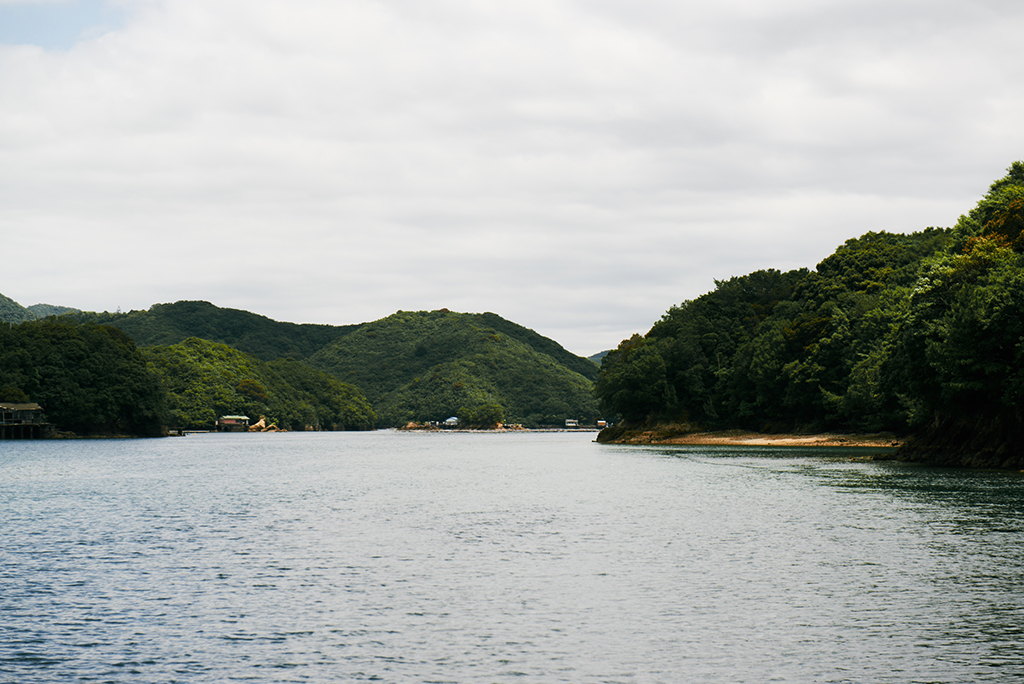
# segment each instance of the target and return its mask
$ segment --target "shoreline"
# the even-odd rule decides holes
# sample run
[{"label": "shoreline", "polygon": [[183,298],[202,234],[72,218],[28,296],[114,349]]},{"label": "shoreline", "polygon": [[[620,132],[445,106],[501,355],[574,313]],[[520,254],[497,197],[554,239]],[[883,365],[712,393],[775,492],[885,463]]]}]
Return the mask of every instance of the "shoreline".
[{"label": "shoreline", "polygon": [[667,445],[760,446],[837,447],[866,447],[895,449],[902,445],[903,440],[891,433],[858,434],[836,433],[805,434],[795,433],[783,433],[775,434],[751,432],[738,430],[698,432],[667,434],[663,431],[655,430],[637,430],[604,442],[608,444]]},{"label": "shoreline", "polygon": [[447,429],[437,430],[441,432],[504,433],[600,433],[600,430],[596,428],[571,428],[544,427],[540,428],[485,428]]}]

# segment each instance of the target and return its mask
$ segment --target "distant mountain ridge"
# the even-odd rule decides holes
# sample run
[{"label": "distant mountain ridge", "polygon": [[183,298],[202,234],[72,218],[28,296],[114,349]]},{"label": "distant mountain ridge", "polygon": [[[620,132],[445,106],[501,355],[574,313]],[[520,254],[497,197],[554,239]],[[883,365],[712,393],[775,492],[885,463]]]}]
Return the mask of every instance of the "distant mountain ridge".
[{"label": "distant mountain ridge", "polygon": [[[80,313],[74,317],[81,322],[89,321],[112,326],[128,334],[140,347],[175,344],[192,337],[218,342],[265,360],[288,356],[303,361],[336,339],[349,334],[368,324],[362,323],[338,326],[322,324],[300,324],[276,321],[265,316],[238,309],[223,308],[206,301],[197,300],[153,305],[148,310],[123,313]],[[491,312],[458,315],[479,316],[479,323],[511,337],[591,380],[596,380],[598,369],[586,359],[573,354],[553,340]]]},{"label": "distant mountain ridge", "polygon": [[376,418],[365,397],[359,390],[299,361],[283,358],[266,362],[226,345],[193,337],[173,345],[144,347],[141,353],[159,376],[167,393],[171,419],[175,426],[194,429],[210,429],[221,415],[248,415],[254,423],[260,416],[279,427],[294,430],[360,430],[373,428]]},{"label": "distant mountain ridge", "polygon": [[484,324],[525,344],[539,353],[549,356],[557,362],[591,380],[596,380],[598,372],[585,358],[578,356],[567,350],[554,340],[543,336],[533,330],[517,324],[493,313],[487,312],[480,314],[466,314],[479,316],[480,321]]},{"label": "distant mountain ridge", "polygon": [[358,328],[361,324],[338,326],[319,324],[300,324],[275,321],[265,316],[238,309],[223,308],[206,301],[180,301],[173,303],[155,304],[146,310],[123,313],[84,313],[74,316],[81,322],[93,322],[118,328],[130,336],[140,347],[173,345],[193,337],[223,344],[266,361],[287,357],[303,360],[336,338]]},{"label": "distant mountain ridge", "polygon": [[[491,313],[475,314],[441,311],[400,312],[365,325],[327,345],[307,360],[310,365],[363,389],[384,425],[396,425],[411,421],[440,420],[482,407],[500,407],[506,420],[531,426],[563,423],[568,417],[592,422],[599,414],[590,378],[574,370],[576,366],[594,375],[598,368],[590,361],[572,355],[555,342]],[[573,367],[561,361],[569,356]]]},{"label": "distant mountain ridge", "polygon": [[47,304],[37,304],[25,307],[0,293],[0,321],[10,323],[17,323],[45,318],[49,316],[75,312],[80,311],[69,307],[58,306]]},{"label": "distant mountain ridge", "polygon": [[35,315],[30,311],[13,300],[1,294],[0,295],[0,321],[11,323],[18,323],[35,319]]},{"label": "distant mountain ridge", "polygon": [[56,315],[62,315],[70,313],[81,313],[81,310],[75,308],[63,306],[40,303],[26,307],[31,312],[38,318],[44,318]]},{"label": "distant mountain ridge", "polygon": [[[184,301],[154,305],[143,311],[95,313],[37,304],[36,313],[4,298],[0,301],[11,320],[17,321],[61,313],[63,321],[110,326],[126,334],[151,359],[162,358],[160,350],[196,339],[218,344],[267,362],[289,358],[355,386],[369,397],[381,425],[400,425],[407,421],[442,420],[452,415],[495,416],[529,425],[562,424],[566,418],[596,420],[598,409],[592,390],[599,368],[590,360],[574,355],[553,340],[493,313],[457,313],[443,309],[431,312],[399,312],[378,321],[341,326],[280,322],[248,311],[219,307],[207,301]],[[207,392],[212,374],[196,376],[197,391]],[[197,347],[191,341],[193,352],[177,352],[173,358],[192,358]],[[163,371],[167,383],[176,371]]]}]

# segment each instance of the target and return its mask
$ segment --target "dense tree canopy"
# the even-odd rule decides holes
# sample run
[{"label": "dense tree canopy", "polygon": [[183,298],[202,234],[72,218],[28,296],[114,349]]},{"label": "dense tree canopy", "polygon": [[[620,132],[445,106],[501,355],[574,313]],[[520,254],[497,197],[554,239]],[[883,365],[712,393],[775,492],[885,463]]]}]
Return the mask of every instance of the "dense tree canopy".
[{"label": "dense tree canopy", "polygon": [[37,317],[33,312],[0,293],[0,322],[13,323],[18,323],[33,320]]},{"label": "dense tree canopy", "polygon": [[894,429],[905,425],[879,393],[879,369],[890,333],[908,304],[907,300],[924,260],[944,247],[949,232],[933,229],[910,235],[871,233],[848,241],[811,272],[804,270],[783,273],[770,269],[716,283],[715,291],[669,310],[644,337],[634,336],[605,358],[596,388],[604,408],[632,422],[671,419],[690,421],[708,427],[738,427],[767,430],[803,428]]},{"label": "dense tree canopy", "polygon": [[84,313],[70,314],[75,320],[97,322],[124,330],[140,347],[177,344],[190,337],[194,337],[222,343],[267,361],[283,357],[304,359],[331,341],[359,327],[358,325],[340,326],[279,322],[251,312],[219,307],[204,301],[180,301],[172,304],[155,304],[147,310],[124,313]]},{"label": "dense tree canopy", "polygon": [[82,325],[50,319],[23,323],[15,326],[0,325],[0,391],[9,399],[29,400],[42,406],[48,419],[61,430],[84,434],[119,434],[158,435],[166,419],[166,397],[158,376],[150,370],[132,340],[118,329],[97,325]]},{"label": "dense tree canopy", "polygon": [[375,415],[365,397],[358,389],[292,359],[278,359],[268,363],[223,344],[190,337],[177,345],[145,347],[144,354],[167,388],[173,425],[187,428],[212,428],[218,416],[245,414],[256,420],[262,416],[281,428],[295,430],[314,429],[337,430],[373,428]]},{"label": "dense tree canopy", "polygon": [[[61,316],[48,330],[104,330],[118,339],[135,338],[150,367],[149,376],[167,402],[163,425],[190,428],[211,427],[218,416],[233,414],[261,416],[288,429],[366,429],[379,422],[361,388],[380,406],[384,425],[397,425],[409,420],[440,420],[458,414],[466,425],[483,425],[510,420],[530,425],[560,424],[567,418],[595,420],[598,409],[591,390],[598,366],[567,351],[555,342],[493,313],[461,314],[444,311],[397,314],[379,322],[346,326],[299,325],[277,322],[249,312],[220,308],[203,301],[155,305],[148,310],[120,314],[79,312],[40,304],[35,313],[7,299],[7,317]],[[44,360],[33,355],[43,347],[38,344],[18,358],[22,369],[45,367]],[[8,394],[21,398],[27,385],[13,369]],[[96,378],[81,378],[84,394],[94,391]],[[313,356],[321,371],[305,364]]]},{"label": "dense tree canopy", "polygon": [[[410,421],[443,420],[462,411],[476,415],[485,407],[499,407],[507,420],[529,425],[562,424],[566,418],[594,420],[598,414],[590,379],[568,368],[559,359],[570,354],[555,343],[540,336],[492,314],[463,314],[441,310],[430,312],[402,312],[363,326],[329,345],[309,359],[311,365],[362,388],[373,403],[383,425],[400,425]],[[574,356],[576,364],[594,371],[593,363]],[[537,349],[550,348],[550,354]]]},{"label": "dense tree canopy", "polygon": [[717,283],[715,291],[671,309],[643,336],[633,336],[605,358],[596,388],[602,407],[631,423],[683,421],[706,427],[738,427],[769,430],[798,429],[893,430],[918,434],[908,451],[956,453],[953,463],[965,460],[955,447],[971,434],[970,462],[1004,466],[1019,461],[1024,417],[1020,408],[1024,386],[1024,164],[1017,162],[952,230],[931,229],[908,235],[873,232],[848,241],[811,271],[763,271]]},{"label": "dense tree canopy", "polygon": [[1005,177],[994,183],[985,197],[954,227],[950,250],[928,264],[910,296],[906,312],[894,331],[890,355],[884,365],[884,389],[897,396],[917,434],[910,447],[922,457],[954,463],[1018,467],[1024,463],[1024,418],[1021,401],[1024,396],[1024,201],[1024,164],[1016,162]]}]

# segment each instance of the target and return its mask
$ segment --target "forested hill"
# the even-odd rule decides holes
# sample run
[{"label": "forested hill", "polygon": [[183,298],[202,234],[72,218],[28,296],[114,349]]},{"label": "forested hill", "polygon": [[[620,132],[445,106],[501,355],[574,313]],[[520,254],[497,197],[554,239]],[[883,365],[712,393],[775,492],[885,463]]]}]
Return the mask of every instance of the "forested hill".
[{"label": "forested hill", "polygon": [[[401,312],[365,325],[338,339],[308,359],[311,365],[359,387],[367,394],[383,425],[401,424],[407,421],[443,420],[448,417],[475,414],[486,408],[489,415],[528,425],[561,424],[568,417],[592,422],[598,415],[590,379],[560,361],[569,353],[552,341],[492,314],[466,314],[440,310],[429,312]],[[574,356],[573,365],[591,371],[593,363]]]},{"label": "forested hill", "polygon": [[26,308],[38,319],[43,319],[52,316],[67,314],[81,313],[81,310],[70,307],[41,303],[32,305]]},{"label": "forested hill", "polygon": [[13,300],[1,294],[0,295],[0,321],[10,323],[18,323],[35,319],[35,315],[30,311]]},{"label": "forested hill", "polygon": [[89,324],[78,324],[50,319],[0,326],[0,400],[17,403],[34,402],[41,404],[49,421],[62,431],[71,431],[81,434],[111,434],[156,435],[166,423],[166,397],[157,375],[148,368],[145,360],[127,335],[113,328]]},{"label": "forested hill", "polygon": [[37,304],[25,307],[0,293],[0,322],[17,323],[46,318],[50,316],[68,313],[78,313],[78,310],[68,307],[45,304]]},{"label": "forested hill", "polygon": [[177,344],[186,339],[194,337],[224,344],[267,361],[283,357],[290,357],[303,360],[333,340],[358,328],[360,324],[341,326],[279,322],[248,311],[219,307],[205,301],[180,301],[175,303],[153,305],[148,310],[125,313],[83,313],[71,316],[75,320],[112,326],[126,332],[140,347]]},{"label": "forested hill", "polygon": [[588,359],[575,355],[564,348],[557,342],[541,335],[535,331],[505,319],[494,313],[486,312],[481,314],[465,314],[471,316],[477,316],[481,325],[491,328],[502,334],[509,336],[528,346],[537,352],[548,356],[558,363],[575,372],[591,380],[595,380],[598,374],[598,367]]},{"label": "forested hill", "polygon": [[255,418],[262,416],[279,427],[291,430],[323,429],[332,430],[371,429],[376,417],[360,390],[290,358],[266,362],[224,345],[194,338],[172,346],[149,346],[140,351],[124,332],[112,327],[57,318],[43,320],[0,326],[0,401],[19,403],[36,402],[42,406],[49,421],[60,431],[85,435],[158,435],[168,426],[196,429],[212,429],[219,415],[244,413]]},{"label": "forested hill", "polygon": [[293,359],[282,358],[267,362],[225,345],[194,337],[174,345],[145,347],[142,353],[166,390],[171,424],[184,428],[209,429],[220,415],[248,415],[254,420],[264,416],[267,422],[286,429],[360,430],[374,428],[376,418],[364,395],[358,389]]},{"label": "forested hill", "polygon": [[[144,357],[159,389],[150,416],[160,415],[176,427],[209,428],[218,414],[260,414],[288,429],[357,429],[445,419],[454,414],[470,425],[491,426],[500,421],[519,422],[529,426],[563,424],[568,417],[591,422],[597,418],[597,403],[592,390],[598,368],[589,360],[571,354],[554,341],[492,313],[400,312],[376,322],[344,326],[284,324],[254,313],[218,307],[203,301],[182,301],[124,314],[76,312],[34,324],[22,322],[15,332],[44,339],[48,335],[72,337],[98,330],[133,344],[126,346],[135,362]],[[47,410],[60,417],[59,428],[80,432],[92,423],[87,416],[75,416],[75,408],[29,381],[32,367],[50,369],[57,357],[35,358],[31,352],[0,356],[0,395],[45,402]],[[38,307],[38,314],[7,299],[0,302],[11,321],[31,321],[34,317],[68,310],[62,307]],[[86,374],[93,384],[74,378],[84,392],[116,392],[117,380]],[[110,421],[88,428],[88,432],[132,431],[123,419],[116,429]],[[49,385],[64,383],[66,378],[55,369]],[[30,344],[25,350],[49,348]]]},{"label": "forested hill", "polygon": [[632,427],[676,423],[682,428],[739,428],[769,431],[794,430],[892,431],[912,435],[901,453],[904,457],[948,464],[1024,468],[1024,196],[1024,163],[1017,162],[952,229],[930,229],[909,235],[878,232],[847,241],[812,271],[761,271],[717,282],[715,291],[673,307],[643,336],[635,335],[606,356],[595,388],[603,409],[624,419],[618,430],[601,434],[608,441]]}]

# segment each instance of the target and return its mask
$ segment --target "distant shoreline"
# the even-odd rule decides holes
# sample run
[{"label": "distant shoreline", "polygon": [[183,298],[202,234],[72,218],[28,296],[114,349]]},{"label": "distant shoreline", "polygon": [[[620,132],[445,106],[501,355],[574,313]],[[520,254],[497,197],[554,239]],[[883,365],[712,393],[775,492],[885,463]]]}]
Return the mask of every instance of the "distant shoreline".
[{"label": "distant shoreline", "polygon": [[406,426],[378,429],[385,430],[394,430],[400,432],[417,432],[440,433],[454,432],[467,433],[506,433],[529,432],[563,432],[578,433],[597,433],[601,430],[596,427],[584,427],[572,428],[552,427],[532,428],[520,427],[482,428],[441,427],[436,425],[408,424]]}]

